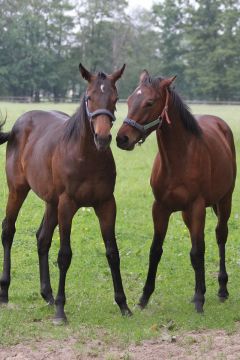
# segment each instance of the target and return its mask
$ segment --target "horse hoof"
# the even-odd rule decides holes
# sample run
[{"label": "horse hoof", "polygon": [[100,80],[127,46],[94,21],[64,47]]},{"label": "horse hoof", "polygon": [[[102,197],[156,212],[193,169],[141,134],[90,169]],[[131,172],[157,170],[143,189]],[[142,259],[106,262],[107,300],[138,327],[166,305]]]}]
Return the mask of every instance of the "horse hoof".
[{"label": "horse hoof", "polygon": [[228,299],[228,296],[219,296],[219,300],[222,304],[223,303]]},{"label": "horse hoof", "polygon": [[138,304],[137,303],[138,307],[142,310],[145,309],[148,303],[148,300],[143,297],[141,297]]},{"label": "horse hoof", "polygon": [[122,316],[127,317],[131,317],[133,314],[129,308],[127,307],[121,310]]},{"label": "horse hoof", "polygon": [[54,298],[52,297],[54,296],[51,297],[47,300],[46,301],[48,306],[53,306],[55,302]]},{"label": "horse hoof", "polygon": [[0,305],[3,305],[8,304],[8,298],[9,297],[5,296],[0,295]]},{"label": "horse hoof", "polygon": [[55,317],[53,320],[53,325],[58,326],[66,325],[67,323],[67,318],[65,317]]},{"label": "horse hoof", "polygon": [[202,314],[203,314],[204,310],[203,312],[203,304],[198,302],[197,304],[195,301],[195,308],[197,313]]},{"label": "horse hoof", "polygon": [[47,305],[54,305],[55,301],[54,302],[54,298],[52,294],[53,293],[46,293],[48,294],[42,293],[41,294],[42,298],[46,301]]},{"label": "horse hoof", "polygon": [[227,291],[222,291],[220,292],[219,290],[218,294],[219,300],[220,302],[224,302],[228,299],[229,295]]}]

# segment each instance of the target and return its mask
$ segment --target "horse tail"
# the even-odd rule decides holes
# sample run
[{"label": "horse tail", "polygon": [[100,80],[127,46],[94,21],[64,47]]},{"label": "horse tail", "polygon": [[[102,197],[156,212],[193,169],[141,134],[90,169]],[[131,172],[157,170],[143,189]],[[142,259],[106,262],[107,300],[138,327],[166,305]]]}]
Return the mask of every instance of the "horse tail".
[{"label": "horse tail", "polygon": [[[7,114],[5,118],[6,119],[1,120],[0,123],[0,145],[8,141],[10,137],[11,132],[3,132],[2,130],[4,125],[5,125],[7,117]],[[0,114],[0,115],[2,119],[2,114]]]}]

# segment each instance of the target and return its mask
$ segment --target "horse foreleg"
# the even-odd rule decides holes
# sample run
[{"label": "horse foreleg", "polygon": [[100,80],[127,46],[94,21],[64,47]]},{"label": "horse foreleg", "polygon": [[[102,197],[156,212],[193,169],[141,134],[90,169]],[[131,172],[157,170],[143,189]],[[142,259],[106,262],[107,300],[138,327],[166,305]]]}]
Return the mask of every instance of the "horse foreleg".
[{"label": "horse foreleg", "polygon": [[55,304],[54,303],[54,299],[52,294],[52,290],[50,282],[49,268],[48,255],[51,244],[53,233],[55,228],[57,224],[57,209],[55,205],[50,204],[46,204],[46,210],[40,226],[38,230],[36,235],[37,239],[38,251],[39,260],[40,280],[41,294],[45,301],[51,305]]},{"label": "horse foreleg", "polygon": [[219,249],[219,255],[220,259],[218,279],[219,283],[219,288],[218,295],[220,300],[223,301],[227,299],[229,295],[227,288],[228,276],[226,269],[225,260],[225,245],[227,240],[228,232],[228,227],[227,223],[230,216],[231,210],[231,202],[232,194],[229,194],[223,198],[217,205],[217,209],[218,223],[216,229],[216,234],[217,242]]},{"label": "horse foreleg", "polygon": [[54,320],[54,324],[58,324],[67,321],[67,318],[65,314],[64,309],[66,299],[65,294],[65,287],[66,275],[69,267],[71,263],[72,253],[70,243],[70,239],[72,220],[74,215],[78,209],[75,203],[64,194],[59,198],[58,211],[58,220],[60,236],[60,249],[58,255],[59,278],[59,282],[58,291],[55,302],[56,308],[56,312]]},{"label": "horse foreleg", "polygon": [[143,293],[139,301],[139,306],[143,309],[147,304],[150,297],[154,291],[155,287],[155,281],[157,270],[158,265],[160,261],[163,251],[163,242],[167,231],[170,214],[170,212],[163,209],[159,202],[155,201],[152,208],[152,214],[154,226],[154,234],[149,256],[149,266],[148,273],[145,285],[143,289]]},{"label": "horse foreleg", "polygon": [[7,204],[6,211],[6,216],[2,223],[2,242],[4,250],[3,272],[0,281],[0,303],[8,303],[8,290],[10,285],[11,277],[10,272],[11,274],[11,249],[14,236],[15,232],[15,223],[20,209],[28,193],[29,189],[25,188],[24,191],[18,192],[14,191],[10,191]]},{"label": "horse foreleg", "polygon": [[122,315],[128,315],[128,316],[132,314],[130,310],[127,305],[126,298],[123,288],[120,270],[120,262],[119,253],[116,241],[115,234],[116,207],[114,196],[111,199],[100,204],[94,208],[97,216],[99,220],[101,231],[105,246],[106,250],[106,255],[111,271],[114,289],[115,296],[115,300],[119,307],[121,311]]},{"label": "horse foreleg", "polygon": [[204,232],[205,220],[206,213],[204,201],[202,199],[198,199],[195,203],[190,206],[192,207],[183,213],[183,218],[185,222],[189,229],[191,238],[192,246],[190,253],[191,263],[195,272],[195,293],[193,299],[195,306],[196,312],[203,312],[203,307],[205,300],[204,295],[206,291],[205,278],[204,257],[205,251]]}]

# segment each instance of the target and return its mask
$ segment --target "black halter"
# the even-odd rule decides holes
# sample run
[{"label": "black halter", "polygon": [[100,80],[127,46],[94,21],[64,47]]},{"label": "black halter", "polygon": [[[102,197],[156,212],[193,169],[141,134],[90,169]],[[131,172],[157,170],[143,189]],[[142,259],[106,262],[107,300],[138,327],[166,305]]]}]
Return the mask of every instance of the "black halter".
[{"label": "black halter", "polygon": [[155,120],[154,120],[149,123],[145,125],[142,125],[138,123],[134,120],[129,118],[125,118],[125,119],[123,122],[135,128],[140,131],[141,135],[141,139],[139,140],[138,144],[142,144],[145,141],[147,133],[147,130],[152,128],[153,127],[157,125],[161,126],[162,121],[162,117],[160,116]]},{"label": "black halter", "polygon": [[91,124],[92,122],[92,118],[99,115],[106,115],[110,117],[112,124],[116,119],[113,113],[106,109],[98,109],[92,112],[90,112],[88,108],[88,103],[89,97],[86,93],[85,95],[85,104],[87,115],[90,121]]}]

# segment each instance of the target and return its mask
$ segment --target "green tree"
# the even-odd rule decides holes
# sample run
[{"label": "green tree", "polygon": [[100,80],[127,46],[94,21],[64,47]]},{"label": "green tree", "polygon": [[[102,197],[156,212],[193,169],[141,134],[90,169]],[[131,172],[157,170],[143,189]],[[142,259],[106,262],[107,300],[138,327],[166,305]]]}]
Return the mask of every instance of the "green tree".
[{"label": "green tree", "polygon": [[232,95],[229,91],[231,85],[229,80],[232,73],[236,74],[233,63],[239,64],[239,46],[237,46],[237,31],[239,33],[239,11],[238,9],[238,19],[236,16],[237,12],[229,1],[211,0],[198,0],[188,6],[188,14],[186,28],[187,53],[185,59],[187,66],[185,72],[190,91],[189,94],[192,98],[217,100],[226,99]]},{"label": "green tree", "polygon": [[158,58],[158,71],[164,76],[170,76],[177,75],[179,79],[179,86],[181,90],[185,92],[186,88],[184,80],[184,74],[185,66],[183,58],[185,52],[184,41],[184,32],[185,8],[183,0],[165,0],[153,5],[152,12],[152,23],[157,35],[157,46],[156,50]]}]

